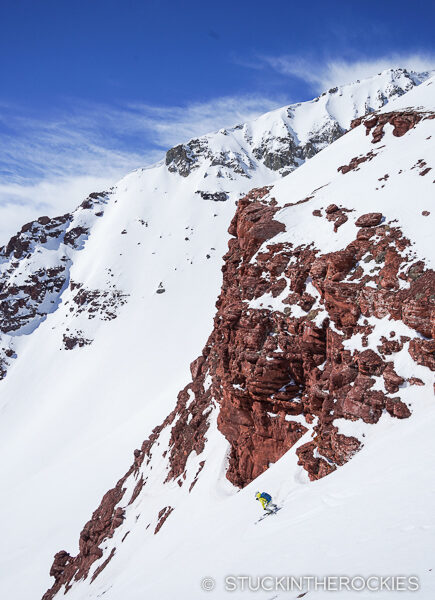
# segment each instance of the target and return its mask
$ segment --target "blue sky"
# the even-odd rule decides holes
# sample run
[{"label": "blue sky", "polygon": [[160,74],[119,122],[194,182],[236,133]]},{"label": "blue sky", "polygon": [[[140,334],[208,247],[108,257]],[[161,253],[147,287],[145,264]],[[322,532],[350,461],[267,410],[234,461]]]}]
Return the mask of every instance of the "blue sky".
[{"label": "blue sky", "polygon": [[6,230],[42,212],[60,212],[74,207],[87,192],[112,182],[130,169],[157,160],[166,148],[189,137],[236,123],[284,104],[309,99],[331,86],[373,74],[394,65],[418,69],[435,67],[434,33],[435,5],[432,0],[358,2],[353,0],[294,2],[290,0],[249,1],[145,0],[0,0],[0,210]]}]

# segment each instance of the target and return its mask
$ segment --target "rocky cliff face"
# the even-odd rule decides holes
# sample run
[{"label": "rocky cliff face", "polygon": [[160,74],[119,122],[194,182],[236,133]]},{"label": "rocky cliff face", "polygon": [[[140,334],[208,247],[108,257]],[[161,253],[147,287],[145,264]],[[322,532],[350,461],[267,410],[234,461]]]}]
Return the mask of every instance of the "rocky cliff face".
[{"label": "rocky cliff face", "polygon": [[[223,292],[219,300],[214,332],[209,340],[210,356],[218,384],[218,396],[220,400],[219,427],[231,444],[230,462],[227,477],[236,485],[243,487],[279,458],[313,425],[313,440],[298,449],[300,463],[307,471],[311,479],[322,477],[347,461],[360,447],[359,440],[341,434],[335,423],[337,419],[362,420],[367,423],[376,423],[384,411],[397,418],[407,418],[412,413],[400,397],[400,388],[405,382],[391,355],[406,346],[416,362],[433,369],[432,359],[418,355],[415,347],[431,347],[435,321],[435,274],[420,261],[410,261],[402,255],[411,244],[398,229],[380,213],[362,214],[356,221],[359,230],[355,239],[340,251],[324,254],[311,244],[298,246],[272,241],[252,260],[266,235],[274,236],[282,224],[272,219],[274,201],[244,198],[240,203],[230,231],[237,236],[231,242],[224,269]],[[368,349],[368,337],[374,329],[369,322],[371,317],[392,319],[389,337],[382,337],[376,347]],[[282,298],[282,311],[258,307],[258,301],[265,293]],[[413,337],[398,334],[394,321],[402,322],[414,331]],[[346,209],[330,206],[317,218],[327,218]],[[360,336],[362,349],[351,352],[347,341]],[[382,381],[386,389],[382,390],[376,381]],[[402,281],[410,285],[401,288]]]},{"label": "rocky cliff face", "polygon": [[[368,212],[345,202],[312,208],[317,191],[294,202],[278,203],[270,186],[253,190],[240,200],[229,230],[231,237],[224,260],[222,290],[218,300],[213,330],[201,355],[191,365],[192,381],[179,394],[176,408],[134,455],[134,462],[129,471],[105,497],[80,535],[80,552],[75,558],[63,551],[56,555],[51,572],[56,581],[43,600],[51,600],[60,589],[68,590],[74,580],[89,576],[93,563],[103,559],[91,575],[95,579],[116,553],[115,545],[104,554],[100,543],[111,538],[118,527],[124,528],[124,512],[148,487],[156,452],[164,463],[162,485],[171,481],[191,493],[201,475],[205,461],[189,467],[189,461],[203,453],[210,431],[210,415],[217,410],[217,426],[230,445],[226,478],[242,489],[294,446],[301,466],[311,481],[322,478],[347,462],[364,444],[363,436],[349,434],[361,424],[373,425],[387,415],[395,419],[411,418],[412,408],[401,392],[415,386],[423,386],[425,381],[411,372],[416,365],[435,371],[435,274],[416,253],[397,220],[382,211]],[[306,231],[328,226],[331,237],[340,235],[342,227],[353,224],[341,246],[329,253],[316,244],[316,236],[297,244],[281,219],[285,210],[303,206]],[[363,122],[368,132],[375,131],[371,144],[379,144],[386,122],[393,126],[393,136],[402,137],[422,122],[432,120],[435,114],[408,111],[377,115]],[[370,159],[338,166],[338,187],[349,173],[374,159],[382,149],[376,145]],[[158,534],[176,508],[168,503],[159,510],[153,534]],[[131,530],[122,531],[121,544]],[[377,179],[383,186],[389,175]]]},{"label": "rocky cliff face", "polygon": [[0,342],[2,346],[0,353],[0,380],[5,376],[11,359],[16,357],[14,338],[18,336],[29,334],[44,320],[47,315],[57,309],[61,295],[70,283],[70,270],[73,260],[74,252],[82,249],[91,227],[97,218],[103,215],[108,193],[92,193],[73,213],[51,218],[44,216],[35,221],[25,224],[17,234],[11,238],[7,245],[0,248]]}]

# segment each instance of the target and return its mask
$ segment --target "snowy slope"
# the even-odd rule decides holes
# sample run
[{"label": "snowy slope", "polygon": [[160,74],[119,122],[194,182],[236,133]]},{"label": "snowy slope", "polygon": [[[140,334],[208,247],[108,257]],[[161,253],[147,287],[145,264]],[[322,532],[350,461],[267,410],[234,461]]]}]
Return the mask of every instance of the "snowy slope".
[{"label": "snowy slope", "polygon": [[[227,230],[237,199],[253,187],[266,185],[295,168],[343,133],[352,119],[384,105],[387,100],[403,94],[426,77],[397,70],[328,93],[311,102],[280,109],[250,123],[192,141],[169,152],[165,163],[131,173],[88,208],[83,206],[59,225],[58,236],[40,239],[22,256],[4,250],[0,265],[5,283],[19,289],[17,298],[26,301],[17,310],[24,323],[3,330],[2,345],[6,350],[7,376],[0,382],[1,400],[0,442],[1,446],[2,514],[9,516],[2,529],[1,582],[2,596],[24,599],[43,593],[50,583],[47,566],[58,547],[75,547],[78,531],[118,473],[124,472],[131,452],[173,408],[177,393],[189,380],[189,364],[203,346],[211,327],[215,301],[220,290],[222,257],[228,244]],[[296,197],[326,182],[323,169],[329,173],[349,158],[351,141],[363,133],[353,132],[334,144],[334,152],[314,158],[283,182],[282,194]],[[214,472],[201,478],[201,486],[217,500],[234,493],[225,480],[216,492],[206,481],[215,481],[225,459],[226,441],[216,432],[216,454]],[[22,291],[36,272],[46,282],[48,269],[63,267],[61,285],[42,290],[41,301],[29,314],[27,307],[35,303],[32,292]],[[73,230],[80,235],[68,244],[64,237]],[[66,346],[67,339],[79,340],[72,350]],[[297,212],[281,218],[301,219]],[[321,195],[314,202],[326,202]]]},{"label": "snowy slope", "polygon": [[[183,476],[168,480],[171,423],[164,424],[143,463],[123,480],[124,498],[118,505],[124,510],[124,520],[101,545],[104,555],[91,567],[91,574],[100,573],[92,583],[91,577],[74,583],[67,596],[72,600],[103,597],[112,600],[148,598],[163,599],[208,597],[200,582],[205,577],[215,578],[214,598],[225,598],[224,579],[229,575],[307,576],[312,575],[412,575],[419,578],[420,592],[400,592],[400,598],[432,598],[435,592],[433,553],[435,484],[431,473],[435,452],[433,437],[435,410],[433,399],[433,376],[428,368],[411,360],[405,348],[393,354],[395,368],[403,378],[420,377],[423,385],[400,384],[400,396],[413,414],[402,421],[384,412],[376,425],[350,420],[341,423],[347,435],[364,436],[364,447],[352,460],[323,479],[309,483],[304,469],[298,465],[297,449],[312,438],[312,426],[290,451],[242,491],[232,486],[226,478],[229,444],[215,424],[220,408],[213,399],[207,412],[208,428],[203,451],[190,453]],[[396,223],[413,244],[404,250],[404,260],[423,260],[429,266],[434,264],[433,229],[433,214],[433,160],[435,153],[435,120],[425,112],[425,118],[400,137],[393,136],[393,128],[387,123],[382,141],[375,143],[362,124],[270,189],[267,198],[275,198],[281,208],[275,216],[286,228],[272,239],[274,244],[311,245],[321,248],[323,253],[339,251],[355,238],[359,230],[355,223],[362,214],[381,211],[388,223]],[[435,82],[433,78],[406,98],[389,105],[389,111],[416,106],[435,112]],[[393,326],[401,334],[417,335],[404,322],[372,317],[368,346],[372,349]],[[256,489],[268,490],[283,510],[255,525],[260,510],[253,497]],[[334,233],[332,221],[314,216],[312,210],[322,212],[332,203],[346,207],[348,219]],[[373,151],[376,156],[344,174],[337,168]],[[271,593],[255,591],[257,598],[296,598],[301,591]],[[262,299],[263,308],[283,309],[281,297]],[[350,352],[360,348],[359,333],[347,339]],[[309,592],[306,597],[327,598],[333,593]],[[373,591],[355,593],[358,598],[373,598]],[[272,243],[268,238],[253,260]],[[376,593],[376,597],[397,597],[390,592]],[[145,485],[136,495],[136,485],[143,478]],[[250,594],[239,590],[232,597],[242,598]],[[432,171],[423,174],[422,159]],[[156,535],[156,526],[168,517]],[[212,383],[206,375],[204,389]]]},{"label": "snowy slope", "polygon": [[[160,492],[154,489],[131,507],[118,537],[107,542],[105,558],[116,544],[116,555],[92,584],[85,580],[74,584],[66,597],[76,600],[101,597],[136,600],[145,596],[163,599],[208,597],[209,592],[201,589],[202,579],[212,577],[216,582],[215,598],[252,596],[249,592],[229,593],[225,591],[225,577],[250,575],[254,587],[259,576],[325,576],[329,575],[366,576],[413,575],[418,577],[421,592],[400,592],[403,598],[432,598],[435,591],[433,549],[435,522],[431,508],[435,499],[435,488],[429,465],[435,458],[435,450],[432,440],[434,421],[433,398],[418,398],[411,422],[393,422],[389,420],[377,425],[373,437],[366,440],[367,447],[347,465],[325,478],[308,484],[302,477],[295,450],[290,450],[278,463],[238,494],[224,478],[226,443],[219,434],[211,432],[206,451],[200,458],[206,462],[201,478],[191,495],[180,497],[175,483]],[[253,497],[257,489],[269,491],[282,509],[278,514],[256,524],[260,510]],[[153,536],[158,510],[168,504],[177,506],[159,533]],[[396,597],[391,592],[375,593],[366,591],[353,594],[344,591],[340,596],[363,598]],[[297,598],[300,591],[284,593],[278,591],[273,598]],[[334,592],[320,592],[307,595],[316,598],[334,597]],[[252,597],[271,598],[271,592],[254,591]],[[128,536],[122,545],[119,540],[128,531]],[[420,463],[416,457],[425,457]]]}]

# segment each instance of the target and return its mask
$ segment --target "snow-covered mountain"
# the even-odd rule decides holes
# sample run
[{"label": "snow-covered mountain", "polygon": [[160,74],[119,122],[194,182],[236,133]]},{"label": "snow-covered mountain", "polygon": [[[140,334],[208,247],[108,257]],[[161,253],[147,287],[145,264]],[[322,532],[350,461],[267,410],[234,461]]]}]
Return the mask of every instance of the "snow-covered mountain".
[{"label": "snow-covered mountain", "polygon": [[[199,589],[200,576],[288,569],[289,554],[299,554],[298,572],[329,570],[333,556],[326,552],[317,563],[300,542],[306,521],[318,520],[316,544],[324,548],[333,524],[338,538],[346,540],[346,520],[368,503],[367,494],[358,494],[358,476],[379,486],[387,468],[390,498],[399,484],[396,465],[408,450],[397,442],[410,431],[409,452],[417,451],[431,420],[429,386],[431,359],[430,302],[433,294],[431,232],[432,180],[434,85],[429,76],[397,70],[329,92],[313,101],[274,111],[253,122],[188,142],[169,151],[165,162],[130,174],[110,191],[90,196],[73,214],[27,224],[1,252],[2,408],[2,514],[9,515],[3,529],[2,596],[21,599],[40,595],[53,583],[47,571],[53,553],[63,546],[72,554],[59,553],[51,572],[56,581],[53,593],[68,583],[70,598],[96,598],[185,597]],[[253,489],[267,486],[284,506],[274,522],[254,527]],[[376,527],[389,516],[380,506],[380,518],[358,540],[359,554],[350,552],[339,568],[375,565],[359,561],[365,552],[372,554]],[[281,557],[260,569],[254,546],[266,544],[273,532]],[[77,542],[80,529],[117,475],[125,471],[133,447],[138,447],[133,467],[103,501]],[[423,548],[432,526],[418,504],[413,514]],[[351,121],[379,109],[378,113],[343,136]],[[405,535],[416,559],[424,559],[412,532]],[[414,462],[405,465],[407,476],[422,484]],[[391,544],[397,544],[401,525],[391,521]],[[334,471],[331,476],[305,487],[308,473],[313,479]],[[364,443],[364,449],[350,464],[338,470]],[[239,205],[235,216],[235,201],[257,186]],[[212,331],[201,357],[190,366]],[[234,550],[221,557],[229,539]],[[168,582],[161,563],[175,578]],[[289,175],[269,189],[279,175]],[[378,469],[369,479],[365,470]]]},{"label": "snow-covered mountain", "polygon": [[348,129],[352,120],[382,107],[389,101],[402,95],[426,79],[430,73],[418,73],[396,69],[386,71],[375,77],[340,87],[333,88],[311,101],[291,105],[268,113],[251,122],[196,139],[172,148],[166,155],[166,164],[170,172],[177,172],[185,178],[197,169],[205,180],[197,192],[205,199],[223,200],[234,187],[229,181],[237,180],[241,177],[260,179],[265,183],[273,171],[273,180],[279,175],[286,175],[338,138]]}]

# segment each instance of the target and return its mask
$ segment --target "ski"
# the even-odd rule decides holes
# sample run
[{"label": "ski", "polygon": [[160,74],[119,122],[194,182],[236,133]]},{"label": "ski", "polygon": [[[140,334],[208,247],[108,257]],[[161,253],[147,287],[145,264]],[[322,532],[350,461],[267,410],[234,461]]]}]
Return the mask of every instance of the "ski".
[{"label": "ski", "polygon": [[268,512],[260,517],[255,523],[256,524],[257,524],[263,520],[268,516],[276,514],[282,507],[277,507],[277,508],[270,512]]}]

